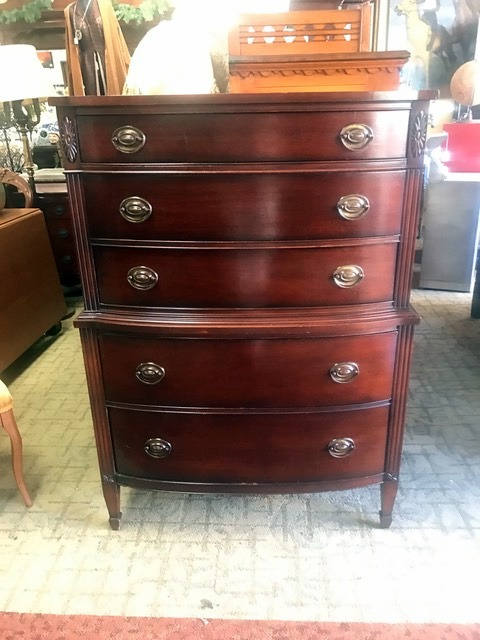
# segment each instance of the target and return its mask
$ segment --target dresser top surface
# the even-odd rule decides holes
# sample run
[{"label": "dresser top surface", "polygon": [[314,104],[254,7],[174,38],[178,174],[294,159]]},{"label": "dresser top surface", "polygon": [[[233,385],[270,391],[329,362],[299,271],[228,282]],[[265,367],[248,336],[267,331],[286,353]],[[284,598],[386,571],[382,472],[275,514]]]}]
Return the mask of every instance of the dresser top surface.
[{"label": "dresser top surface", "polygon": [[436,91],[409,91],[404,90],[387,92],[312,92],[229,94],[164,95],[99,96],[57,97],[53,97],[48,100],[51,105],[59,107],[101,108],[118,107],[131,108],[184,106],[209,106],[213,108],[222,106],[226,106],[269,105],[307,105],[317,103],[337,104],[411,102],[418,100],[430,100],[436,97]]}]

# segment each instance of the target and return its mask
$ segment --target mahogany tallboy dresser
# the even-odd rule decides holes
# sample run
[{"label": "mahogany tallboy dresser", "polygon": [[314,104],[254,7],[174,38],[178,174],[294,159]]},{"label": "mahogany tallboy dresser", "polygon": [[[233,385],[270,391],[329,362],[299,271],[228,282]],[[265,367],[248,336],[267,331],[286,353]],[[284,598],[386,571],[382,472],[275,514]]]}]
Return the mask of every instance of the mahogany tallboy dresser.
[{"label": "mahogany tallboy dresser", "polygon": [[66,161],[66,171],[86,307],[77,320],[83,347],[104,493],[113,530],[120,526],[120,485],[187,492],[285,493],[340,489],[381,483],[380,525],[389,527],[398,480],[413,329],[418,317],[408,304],[420,196],[429,94],[369,93],[313,93],[55,98]]}]

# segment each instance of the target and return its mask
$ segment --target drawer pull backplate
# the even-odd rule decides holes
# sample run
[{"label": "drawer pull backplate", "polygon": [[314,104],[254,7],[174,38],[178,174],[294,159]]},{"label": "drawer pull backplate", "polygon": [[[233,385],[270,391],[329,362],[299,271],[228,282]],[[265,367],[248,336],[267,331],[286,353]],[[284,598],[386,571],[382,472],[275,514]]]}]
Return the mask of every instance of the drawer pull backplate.
[{"label": "drawer pull backplate", "polygon": [[353,439],[349,438],[335,438],[330,441],[327,448],[330,455],[335,458],[343,458],[348,456],[352,454],[355,449],[355,443]]},{"label": "drawer pull backplate", "polygon": [[342,128],[340,135],[340,140],[344,147],[353,151],[362,149],[370,143],[374,136],[372,130],[368,125],[353,123]]},{"label": "drawer pull backplate", "polygon": [[347,220],[354,220],[363,216],[370,208],[370,203],[367,197],[359,194],[349,194],[351,195],[342,196],[338,201],[336,207],[338,212],[341,217]]},{"label": "drawer pull backplate", "polygon": [[339,363],[335,363],[330,369],[329,374],[332,380],[337,383],[348,383],[352,381],[359,373],[359,367],[357,363],[353,362],[343,362]]},{"label": "drawer pull backplate", "polygon": [[129,269],[127,276],[127,280],[132,287],[138,290],[148,290],[153,288],[158,283],[158,274],[151,268],[143,266],[137,266]]},{"label": "drawer pull backplate", "polygon": [[134,153],[142,149],[146,141],[146,136],[141,130],[133,126],[127,125],[116,129],[113,133],[111,139],[113,146],[119,151],[123,153]]},{"label": "drawer pull backplate", "polygon": [[144,446],[144,450],[146,454],[153,458],[160,459],[165,458],[169,456],[172,450],[172,445],[167,441],[160,438],[150,438],[145,442]]},{"label": "drawer pull backplate", "polygon": [[119,207],[119,211],[123,218],[129,222],[134,223],[141,223],[148,219],[152,213],[152,206],[146,199],[136,196],[133,196],[123,199]]},{"label": "drawer pull backplate", "polygon": [[355,286],[361,282],[364,277],[364,272],[361,266],[355,265],[344,265],[336,268],[332,275],[333,280],[336,285],[341,288],[350,288]]},{"label": "drawer pull backplate", "polygon": [[153,385],[159,383],[165,376],[166,372],[163,367],[152,362],[146,362],[138,365],[135,372],[136,378],[141,382],[145,384]]}]

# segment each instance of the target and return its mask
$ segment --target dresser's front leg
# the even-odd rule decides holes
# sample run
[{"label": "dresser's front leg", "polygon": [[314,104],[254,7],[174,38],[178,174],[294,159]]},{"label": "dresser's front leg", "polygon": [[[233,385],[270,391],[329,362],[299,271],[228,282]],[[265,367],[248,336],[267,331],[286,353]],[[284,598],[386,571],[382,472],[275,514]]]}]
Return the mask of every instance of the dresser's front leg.
[{"label": "dresser's front leg", "polygon": [[380,528],[386,528],[390,527],[392,520],[392,513],[398,487],[398,479],[393,477],[385,480],[384,481],[381,486],[381,509],[379,513],[380,519]]},{"label": "dresser's front leg", "polygon": [[119,530],[122,514],[120,510],[120,486],[109,477],[102,476],[102,487],[103,493],[109,514],[109,523],[112,530]]}]

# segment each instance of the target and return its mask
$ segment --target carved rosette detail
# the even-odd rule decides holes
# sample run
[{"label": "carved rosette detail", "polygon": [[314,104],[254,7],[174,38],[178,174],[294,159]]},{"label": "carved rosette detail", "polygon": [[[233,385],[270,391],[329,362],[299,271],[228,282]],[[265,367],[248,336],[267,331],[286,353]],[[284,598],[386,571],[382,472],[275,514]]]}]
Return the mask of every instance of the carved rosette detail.
[{"label": "carved rosette detail", "polygon": [[422,155],[425,147],[427,136],[428,114],[422,110],[415,116],[411,133],[410,142],[410,149],[412,157],[418,157]]},{"label": "carved rosette detail", "polygon": [[64,116],[60,126],[61,140],[64,153],[70,163],[74,163],[78,154],[78,142],[77,135],[74,123],[70,117],[67,115]]}]

